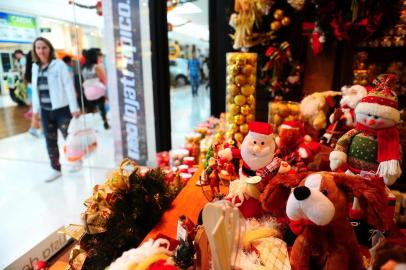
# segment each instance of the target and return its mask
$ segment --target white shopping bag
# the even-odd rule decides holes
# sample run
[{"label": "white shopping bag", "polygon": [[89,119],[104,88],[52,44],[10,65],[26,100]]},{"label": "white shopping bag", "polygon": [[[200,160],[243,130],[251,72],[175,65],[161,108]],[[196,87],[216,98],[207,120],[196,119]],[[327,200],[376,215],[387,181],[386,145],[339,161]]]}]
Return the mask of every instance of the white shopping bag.
[{"label": "white shopping bag", "polygon": [[68,135],[65,146],[64,150],[68,161],[74,162],[80,160],[87,154],[95,150],[97,143],[97,136],[96,131],[92,128],[94,125],[94,118],[93,114],[89,113],[90,114],[84,114],[77,118],[73,118],[70,123],[68,129]]}]

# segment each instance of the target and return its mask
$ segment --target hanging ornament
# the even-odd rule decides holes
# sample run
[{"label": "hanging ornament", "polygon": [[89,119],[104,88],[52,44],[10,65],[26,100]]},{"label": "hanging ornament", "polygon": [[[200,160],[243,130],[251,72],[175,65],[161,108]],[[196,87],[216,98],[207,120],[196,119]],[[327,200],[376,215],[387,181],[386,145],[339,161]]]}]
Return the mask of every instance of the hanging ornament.
[{"label": "hanging ornament", "polygon": [[324,32],[322,32],[321,28],[317,26],[317,23],[312,33],[311,39],[312,49],[313,53],[315,56],[320,54],[322,52],[323,48],[323,44],[324,44],[326,40]]},{"label": "hanging ornament", "polygon": [[96,11],[97,15],[102,16],[102,3],[101,1],[97,1],[95,5],[86,5],[78,3],[77,2],[73,0],[69,0],[68,3],[81,8],[90,9],[96,9]]},{"label": "hanging ornament", "polygon": [[301,10],[303,7],[305,3],[305,0],[288,0],[287,2],[296,10]]},{"label": "hanging ornament", "polygon": [[281,21],[282,25],[284,26],[288,26],[290,23],[290,18],[288,17],[283,17]]},{"label": "hanging ornament", "polygon": [[274,14],[274,18],[277,20],[281,20],[282,19],[284,14],[283,10],[279,9],[275,10]]}]

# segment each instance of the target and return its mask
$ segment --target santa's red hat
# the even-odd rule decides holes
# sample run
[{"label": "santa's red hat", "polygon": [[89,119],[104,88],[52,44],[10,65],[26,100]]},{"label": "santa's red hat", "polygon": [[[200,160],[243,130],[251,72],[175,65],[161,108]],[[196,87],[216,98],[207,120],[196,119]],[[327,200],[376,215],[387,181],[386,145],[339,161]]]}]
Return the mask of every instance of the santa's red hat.
[{"label": "santa's red hat", "polygon": [[397,81],[397,77],[392,74],[382,74],[375,79],[373,83],[374,87],[372,89],[358,104],[355,109],[355,113],[360,113],[376,115],[385,118],[393,120],[397,123],[400,119],[400,113],[398,109],[398,102],[396,94],[393,91]]},{"label": "santa's red hat", "polygon": [[267,123],[263,122],[253,122],[249,123],[249,131],[252,132],[261,134],[265,135],[269,135],[273,133],[273,130],[271,125]]},{"label": "santa's red hat", "polygon": [[301,135],[304,136],[305,136],[305,132],[303,123],[300,121],[285,121],[280,127],[280,128],[285,129],[297,129],[299,130]]}]

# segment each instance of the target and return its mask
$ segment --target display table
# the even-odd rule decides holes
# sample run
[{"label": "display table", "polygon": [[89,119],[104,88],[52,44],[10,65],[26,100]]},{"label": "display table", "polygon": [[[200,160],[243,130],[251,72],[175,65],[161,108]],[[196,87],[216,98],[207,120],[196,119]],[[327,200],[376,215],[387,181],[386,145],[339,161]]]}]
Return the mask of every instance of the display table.
[{"label": "display table", "polygon": [[188,182],[175,199],[172,203],[172,207],[164,213],[160,221],[151,231],[144,239],[144,242],[151,238],[155,238],[158,234],[162,234],[172,238],[176,239],[177,229],[177,223],[179,216],[184,215],[188,217],[196,224],[200,210],[204,207],[204,205],[208,202],[203,193],[201,187],[195,185],[199,178],[202,171],[202,169],[199,169]]},{"label": "display table", "polygon": [[[188,216],[196,225],[198,216],[200,211],[208,201],[203,194],[201,188],[195,185],[200,176],[202,169],[199,169],[189,181],[174,200],[170,209],[165,212],[160,221],[143,240],[145,241],[151,238],[155,238],[159,233],[175,239],[177,231],[177,222],[180,215]],[[51,264],[49,270],[65,270],[68,265],[68,258],[72,246],[69,246],[58,258],[55,263]]]}]

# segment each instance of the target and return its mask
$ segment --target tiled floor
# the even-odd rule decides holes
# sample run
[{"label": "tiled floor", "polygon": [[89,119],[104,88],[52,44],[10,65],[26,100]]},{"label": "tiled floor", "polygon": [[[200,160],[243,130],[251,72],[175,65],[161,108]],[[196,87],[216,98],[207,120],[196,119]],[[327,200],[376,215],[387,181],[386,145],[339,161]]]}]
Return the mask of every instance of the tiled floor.
[{"label": "tiled floor", "polygon": [[[92,194],[92,189],[95,184],[103,182],[107,174],[115,168],[112,132],[103,130],[101,120],[97,115],[95,125],[98,129],[98,149],[85,159],[83,169],[76,173],[70,174],[66,171],[70,165],[66,162],[62,162],[64,174],[62,178],[52,183],[45,183],[44,178],[49,171],[48,159],[43,138],[37,139],[26,133],[13,136],[0,140],[0,258],[0,270],[33,247],[61,225],[73,223],[80,223],[80,213],[84,210],[83,201]],[[190,86],[171,90],[172,132],[173,148],[181,147],[184,143],[184,137],[200,122],[206,119],[210,113],[209,91],[201,85],[198,97],[192,98],[190,91]],[[60,140],[61,147],[64,140]],[[3,100],[4,104],[8,102]]]},{"label": "tiled floor", "polygon": [[200,85],[197,97],[192,97],[190,86],[186,86],[184,87],[171,89],[171,106],[172,148],[175,149],[183,146],[185,141],[185,137],[188,133],[193,132],[194,127],[201,122],[207,119],[210,115],[210,90],[203,85]]}]

